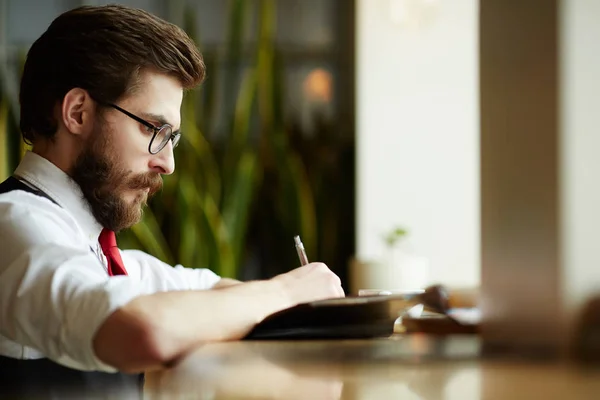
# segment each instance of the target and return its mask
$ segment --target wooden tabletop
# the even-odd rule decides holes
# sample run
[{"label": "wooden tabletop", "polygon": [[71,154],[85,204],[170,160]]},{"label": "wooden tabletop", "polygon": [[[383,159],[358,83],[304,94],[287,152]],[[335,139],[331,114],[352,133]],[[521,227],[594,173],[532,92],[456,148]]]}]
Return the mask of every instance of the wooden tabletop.
[{"label": "wooden tabletop", "polygon": [[312,341],[247,341],[209,344],[204,345],[172,369],[146,374],[145,398],[152,399],[398,399],[441,400],[498,399],[600,399],[600,372],[562,362],[537,362],[504,358],[484,359],[480,356],[480,340],[474,335],[451,336],[446,338],[414,334],[403,336],[399,335],[388,339]]}]

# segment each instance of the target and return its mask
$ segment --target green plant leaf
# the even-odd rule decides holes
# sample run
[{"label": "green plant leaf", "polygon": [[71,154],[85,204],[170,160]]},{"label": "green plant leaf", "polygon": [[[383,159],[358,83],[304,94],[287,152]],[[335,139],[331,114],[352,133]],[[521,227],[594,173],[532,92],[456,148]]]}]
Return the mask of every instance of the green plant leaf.
[{"label": "green plant leaf", "polygon": [[11,173],[11,169],[9,155],[8,151],[9,149],[8,126],[8,113],[9,115],[8,102],[4,98],[0,98],[0,182],[5,180]]},{"label": "green plant leaf", "polygon": [[273,0],[261,0],[259,12],[259,22],[257,63],[258,83],[258,104],[262,125],[263,131],[268,134],[274,130],[274,115],[273,88],[274,84],[273,79],[274,73],[273,69],[274,53],[274,42],[273,40],[275,28],[275,4]]},{"label": "green plant leaf", "polygon": [[286,136],[282,133],[272,136],[272,145],[277,163],[281,190],[278,207],[278,213],[280,218],[289,229],[297,229],[293,234],[300,234],[305,248],[313,254],[318,254],[317,242],[318,244],[316,212],[314,201],[314,196],[306,168],[298,154],[288,146]]},{"label": "green plant leaf", "polygon": [[239,161],[235,177],[232,182],[230,195],[225,198],[225,202],[223,208],[223,220],[229,234],[232,250],[233,248],[234,262],[238,267],[242,261],[242,256],[244,249],[244,240],[247,229],[250,210],[256,191],[257,184],[260,179],[256,154],[250,151],[245,151]]},{"label": "green plant leaf", "polygon": [[200,195],[195,188],[193,181],[189,177],[185,176],[180,179],[178,213],[180,218],[178,222],[178,226],[180,230],[179,235],[180,236],[178,254],[180,263],[188,267],[203,267],[208,265],[210,254],[206,249],[206,245],[204,239],[198,230],[198,221],[200,217],[200,211],[198,205]]},{"label": "green plant leaf", "polygon": [[297,212],[298,219],[303,242],[306,248],[311,250],[314,254],[318,253],[318,244],[316,214],[312,189],[310,185],[306,169],[298,155],[290,152],[287,158],[290,178],[282,177],[285,181],[285,189],[288,204],[294,205]]},{"label": "green plant leaf", "polygon": [[206,234],[215,250],[214,261],[215,268],[218,268],[219,274],[224,277],[233,278],[238,278],[238,266],[235,262],[235,258],[230,240],[230,236],[225,225],[218,208],[211,197],[205,195],[202,207],[203,213],[201,213],[201,225],[205,230]]},{"label": "green plant leaf", "polygon": [[223,175],[225,183],[225,196],[229,196],[236,184],[234,175],[236,172],[238,163],[242,154],[247,151],[248,147],[251,146],[248,139],[251,115],[256,94],[257,86],[257,76],[255,71],[251,70],[246,73],[242,82],[236,105],[231,137],[225,154]]},{"label": "green plant leaf", "polygon": [[384,235],[383,239],[386,244],[388,247],[392,247],[396,245],[401,239],[405,237],[408,233],[406,229],[399,227],[397,227],[392,230],[386,234]]},{"label": "green plant leaf", "polygon": [[234,103],[231,98],[235,93],[234,86],[238,79],[238,69],[242,63],[242,52],[243,36],[248,20],[251,2],[244,0],[229,0],[229,10],[227,28],[227,44],[225,50],[225,54],[224,61],[221,65],[225,74],[223,82],[222,95],[223,104],[227,106]]},{"label": "green plant leaf", "polygon": [[181,174],[192,174],[195,183],[200,191],[208,193],[214,198],[216,203],[219,203],[222,189],[219,167],[212,148],[210,144],[201,132],[197,127],[193,115],[193,103],[189,101],[184,104],[186,111],[184,121],[182,125],[186,133],[184,142],[186,145],[184,151],[179,154],[183,167],[176,173]]},{"label": "green plant leaf", "polygon": [[172,255],[151,209],[147,208],[144,213],[142,221],[131,228],[132,233],[136,236],[137,240],[153,255],[167,263],[172,264],[174,263]]}]

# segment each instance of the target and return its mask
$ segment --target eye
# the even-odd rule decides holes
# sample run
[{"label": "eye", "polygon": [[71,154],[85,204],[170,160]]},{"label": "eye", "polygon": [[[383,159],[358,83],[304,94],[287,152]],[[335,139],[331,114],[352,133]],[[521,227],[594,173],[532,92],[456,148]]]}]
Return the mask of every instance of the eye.
[{"label": "eye", "polygon": [[154,133],[154,129],[153,128],[142,124],[143,129],[149,134],[153,134]]}]

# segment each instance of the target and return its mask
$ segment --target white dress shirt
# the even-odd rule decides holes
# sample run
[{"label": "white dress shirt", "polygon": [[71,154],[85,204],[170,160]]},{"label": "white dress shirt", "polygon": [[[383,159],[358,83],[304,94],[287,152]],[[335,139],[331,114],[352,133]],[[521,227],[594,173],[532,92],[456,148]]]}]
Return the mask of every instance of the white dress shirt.
[{"label": "white dress shirt", "polygon": [[0,355],[22,359],[48,358],[60,364],[76,369],[112,372],[117,370],[98,359],[93,350],[92,340],[97,330],[110,314],[137,296],[171,290],[202,290],[212,288],[221,278],[208,269],[191,269],[180,266],[172,267],[141,251],[121,250],[122,259],[129,275],[108,277],[107,263],[98,243],[98,238],[102,228],[93,216],[77,184],[52,163],[36,154],[27,152],[14,174],[25,182],[41,190],[54,200],[58,205],[43,197],[23,191],[13,191],[0,195]]}]

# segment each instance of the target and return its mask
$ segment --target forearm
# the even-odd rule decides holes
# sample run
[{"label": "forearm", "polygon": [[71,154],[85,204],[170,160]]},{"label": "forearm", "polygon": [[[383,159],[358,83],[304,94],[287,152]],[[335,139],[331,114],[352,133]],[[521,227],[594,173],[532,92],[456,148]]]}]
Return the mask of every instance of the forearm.
[{"label": "forearm", "polygon": [[268,315],[296,304],[329,298],[345,296],[339,278],[322,263],[312,263],[265,281],[257,281],[204,291],[182,291],[162,292],[135,298],[110,315],[97,331],[93,341],[93,346],[96,356],[102,361],[123,371],[136,372],[169,365],[187,353],[201,342],[233,340],[243,338],[254,326]]},{"label": "forearm", "polygon": [[292,305],[277,281],[257,281],[231,286],[217,290],[173,292],[164,292],[149,296],[144,296],[134,300],[130,305],[134,313],[152,321],[157,332],[164,332],[164,336],[178,336],[177,341],[187,341],[191,342],[236,340],[245,336],[252,328],[256,324],[273,312]]},{"label": "forearm", "polygon": [[213,287],[213,289],[220,289],[237,285],[238,285],[244,282],[242,282],[234,279],[226,278],[221,278]]},{"label": "forearm", "polygon": [[218,290],[198,291],[181,291],[163,292],[136,298],[111,315],[98,331],[94,340],[94,348],[98,357],[105,362],[125,371],[136,371],[163,366],[177,359],[201,342],[233,340],[243,338],[255,325],[271,313],[293,305],[278,282],[272,281],[258,281],[224,287]]}]

